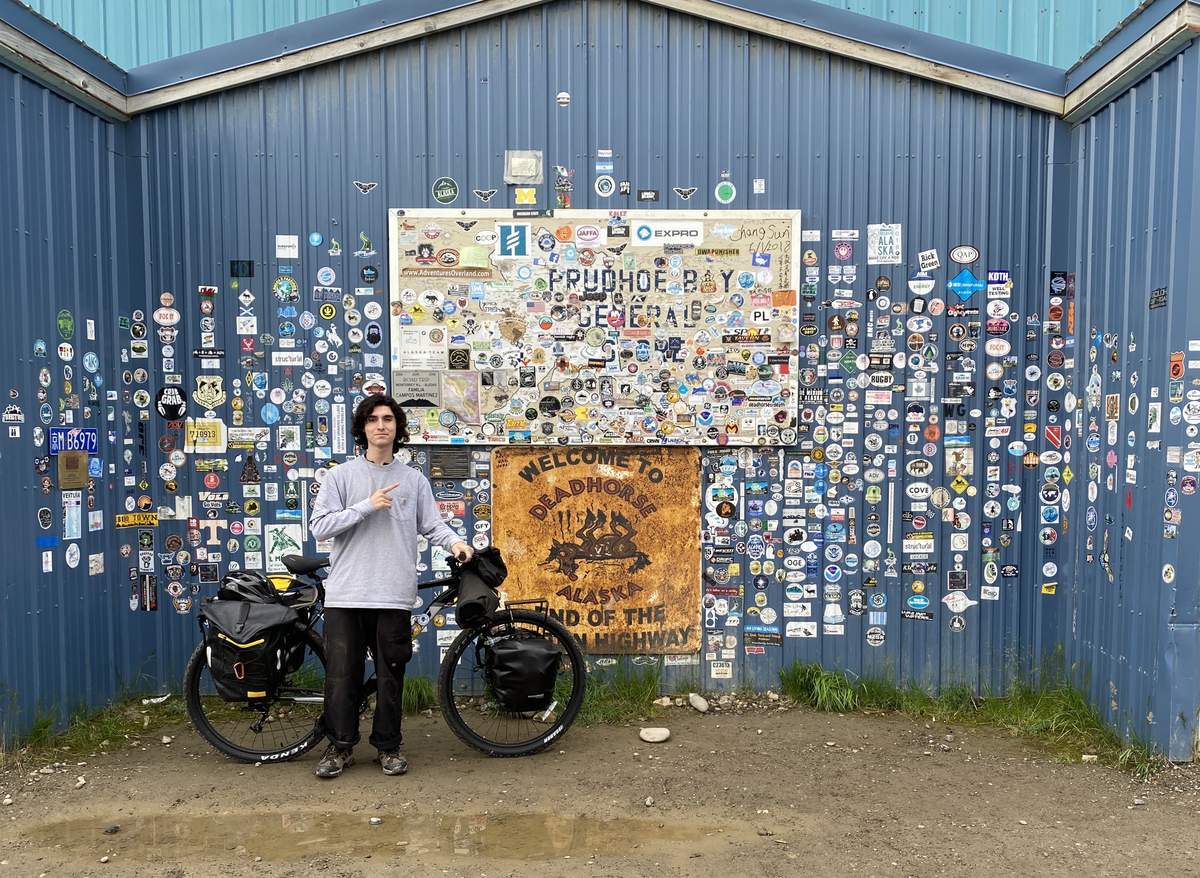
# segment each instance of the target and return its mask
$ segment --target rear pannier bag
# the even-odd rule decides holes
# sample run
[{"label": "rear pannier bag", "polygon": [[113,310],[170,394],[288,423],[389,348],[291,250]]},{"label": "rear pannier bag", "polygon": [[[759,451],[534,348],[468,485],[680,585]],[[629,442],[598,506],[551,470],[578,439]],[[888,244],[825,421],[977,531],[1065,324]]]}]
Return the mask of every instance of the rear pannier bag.
[{"label": "rear pannier bag", "polygon": [[217,692],[224,700],[242,702],[273,697],[287,673],[295,669],[297,652],[303,656],[303,641],[299,639],[296,611],[284,605],[207,599],[199,615],[205,641],[207,662]]},{"label": "rear pannier bag", "polygon": [[555,641],[535,635],[518,635],[500,637],[485,649],[484,664],[488,680],[499,704],[506,710],[519,713],[541,711],[550,707],[563,651]]}]

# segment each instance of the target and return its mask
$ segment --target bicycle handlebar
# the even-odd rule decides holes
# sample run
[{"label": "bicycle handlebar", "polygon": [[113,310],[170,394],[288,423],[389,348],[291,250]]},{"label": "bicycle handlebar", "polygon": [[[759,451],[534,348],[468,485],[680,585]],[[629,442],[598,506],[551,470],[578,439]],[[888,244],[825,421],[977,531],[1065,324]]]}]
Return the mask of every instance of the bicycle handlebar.
[{"label": "bicycle handlebar", "polygon": [[459,578],[456,574],[452,576],[427,582],[417,584],[418,590],[422,590],[454,585],[459,582]]}]

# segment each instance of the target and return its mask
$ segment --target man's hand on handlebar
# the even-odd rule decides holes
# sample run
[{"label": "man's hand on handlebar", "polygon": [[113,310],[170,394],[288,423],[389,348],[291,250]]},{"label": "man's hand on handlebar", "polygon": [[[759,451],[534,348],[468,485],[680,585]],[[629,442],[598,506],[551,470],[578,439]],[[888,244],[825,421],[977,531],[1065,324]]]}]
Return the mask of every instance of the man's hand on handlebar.
[{"label": "man's hand on handlebar", "polygon": [[473,550],[471,546],[465,542],[460,541],[451,546],[451,551],[456,560],[460,563],[465,563],[473,557]]}]

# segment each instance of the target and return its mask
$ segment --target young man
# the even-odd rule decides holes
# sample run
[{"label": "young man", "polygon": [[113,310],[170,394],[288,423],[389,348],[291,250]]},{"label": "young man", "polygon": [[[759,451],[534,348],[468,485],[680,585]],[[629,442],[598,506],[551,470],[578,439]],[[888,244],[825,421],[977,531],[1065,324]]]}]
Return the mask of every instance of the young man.
[{"label": "young man", "polygon": [[366,453],[330,470],[321,485],[309,526],[316,540],[334,538],[330,573],[326,582],[325,621],[326,680],[323,725],[331,742],[316,768],[318,778],[335,778],[353,762],[352,750],[359,739],[359,706],[366,648],[372,649],[378,682],[377,700],[370,742],[377,750],[384,775],[402,775],[409,767],[400,751],[403,685],[406,665],[412,655],[411,612],[416,600],[417,535],[421,535],[465,561],[473,554],[471,547],[441,521],[428,479],[418,470],[395,461],[394,453],[408,440],[406,416],[397,402],[389,396],[369,395],[356,407],[351,434]]}]

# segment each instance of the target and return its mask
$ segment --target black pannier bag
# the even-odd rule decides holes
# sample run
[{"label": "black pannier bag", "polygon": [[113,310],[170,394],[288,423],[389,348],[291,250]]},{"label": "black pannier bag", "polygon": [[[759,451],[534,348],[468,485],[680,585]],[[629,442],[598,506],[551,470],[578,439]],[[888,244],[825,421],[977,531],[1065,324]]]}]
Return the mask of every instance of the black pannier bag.
[{"label": "black pannier bag", "polygon": [[507,574],[507,568],[499,550],[494,546],[489,546],[474,553],[472,559],[464,566],[468,569],[473,569],[485,583],[494,589],[499,588],[506,578]]},{"label": "black pannier bag", "polygon": [[298,636],[296,611],[283,605],[208,598],[198,616],[205,640],[207,661],[217,693],[225,700],[242,702],[273,697],[287,674],[297,668],[297,653],[302,661],[304,643]]},{"label": "black pannier bag", "polygon": [[458,569],[460,581],[456,612],[456,620],[460,626],[471,627],[480,624],[491,617],[499,605],[499,597],[496,591],[506,578],[507,569],[498,549],[492,545],[475,553],[472,558]]},{"label": "black pannier bag", "polygon": [[500,637],[484,648],[483,663],[488,681],[499,704],[506,710],[520,713],[542,711],[552,705],[554,689],[562,657],[561,647],[554,641],[531,633],[522,633]]},{"label": "black pannier bag", "polygon": [[456,620],[460,627],[473,627],[481,624],[491,617],[499,606],[499,596],[495,589],[488,586],[483,579],[471,571],[464,569],[460,574],[459,592],[456,604]]}]

